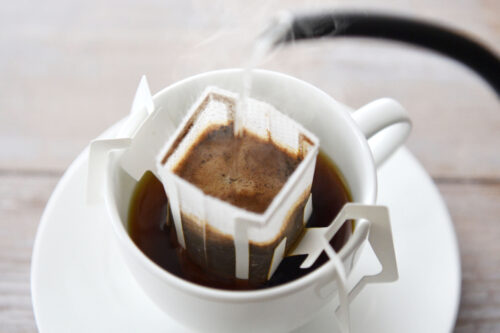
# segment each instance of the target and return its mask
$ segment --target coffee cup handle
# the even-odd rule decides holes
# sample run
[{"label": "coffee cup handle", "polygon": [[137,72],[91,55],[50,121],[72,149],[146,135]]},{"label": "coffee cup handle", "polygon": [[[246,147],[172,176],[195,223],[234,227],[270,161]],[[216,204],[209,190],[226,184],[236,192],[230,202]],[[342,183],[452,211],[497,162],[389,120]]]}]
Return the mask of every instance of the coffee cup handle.
[{"label": "coffee cup handle", "polygon": [[368,140],[376,167],[380,165],[388,158],[402,145],[409,135],[412,125],[411,121],[407,112],[397,101],[389,98],[381,98],[370,103],[353,112],[352,117]]}]

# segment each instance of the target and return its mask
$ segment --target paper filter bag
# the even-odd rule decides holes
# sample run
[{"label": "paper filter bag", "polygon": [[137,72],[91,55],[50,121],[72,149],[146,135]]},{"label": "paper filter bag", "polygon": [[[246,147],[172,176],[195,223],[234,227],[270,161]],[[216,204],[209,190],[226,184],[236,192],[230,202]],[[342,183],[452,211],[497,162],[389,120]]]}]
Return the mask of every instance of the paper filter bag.
[{"label": "paper filter bag", "polygon": [[289,154],[302,159],[279,192],[262,214],[254,213],[204,193],[201,189],[185,180],[175,173],[175,169],[204,134],[215,127],[234,124],[238,99],[236,94],[209,86],[191,109],[157,156],[156,172],[164,186],[169,202],[179,243],[186,250],[190,257],[202,267],[221,277],[235,277],[241,279],[247,279],[252,283],[261,283],[270,278],[287,251],[299,236],[307,220],[305,216],[311,208],[310,193],[319,145],[318,139],[299,124],[281,113],[269,104],[252,99],[247,100],[245,108],[238,109],[237,116],[243,131],[275,145]]}]

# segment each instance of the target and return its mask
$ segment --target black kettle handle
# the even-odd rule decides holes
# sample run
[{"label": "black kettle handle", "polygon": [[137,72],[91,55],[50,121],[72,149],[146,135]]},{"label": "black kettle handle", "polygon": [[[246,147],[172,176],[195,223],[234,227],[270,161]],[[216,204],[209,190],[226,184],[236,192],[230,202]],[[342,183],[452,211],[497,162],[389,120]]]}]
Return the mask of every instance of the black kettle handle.
[{"label": "black kettle handle", "polygon": [[291,30],[286,34],[285,41],[326,37],[368,37],[394,40],[420,46],[437,52],[463,63],[483,77],[494,89],[498,97],[500,97],[500,60],[492,51],[471,38],[455,32],[449,28],[405,17],[367,12],[331,12],[296,16],[292,18]]}]

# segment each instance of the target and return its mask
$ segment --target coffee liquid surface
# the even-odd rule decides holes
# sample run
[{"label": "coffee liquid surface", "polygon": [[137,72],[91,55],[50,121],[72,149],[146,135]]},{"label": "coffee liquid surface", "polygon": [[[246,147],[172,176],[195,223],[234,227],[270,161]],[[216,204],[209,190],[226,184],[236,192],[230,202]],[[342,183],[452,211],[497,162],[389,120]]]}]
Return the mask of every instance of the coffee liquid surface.
[{"label": "coffee liquid surface", "polygon": [[[308,269],[300,269],[304,256],[285,257],[270,280],[257,284],[251,284],[246,280],[241,280],[234,278],[222,278],[203,269],[191,259],[187,252],[178,244],[172,217],[168,208],[168,199],[165,194],[162,183],[150,172],[146,172],[137,184],[131,199],[128,225],[131,238],[144,254],[157,264],[169,272],[183,279],[205,286],[222,289],[236,290],[259,289],[271,287],[295,280],[318,268],[328,260],[324,252],[313,266]],[[350,195],[334,165],[325,154],[320,151],[317,158],[315,172],[311,190],[313,206],[313,212],[306,227],[323,227],[329,225],[345,203],[351,201]],[[331,241],[332,246],[338,251],[351,233],[351,226],[347,222]],[[274,196],[269,195],[267,205],[263,199],[260,206],[250,206],[249,210],[266,207]],[[255,193],[244,190],[244,197],[251,193]],[[295,169],[296,165],[288,169],[290,173]],[[287,177],[283,172],[284,183]],[[232,134],[233,129],[227,129]],[[195,169],[191,174],[196,174]]]},{"label": "coffee liquid surface", "polygon": [[272,143],[268,142],[248,133],[235,137],[233,133],[233,124],[226,126],[222,126],[205,132],[196,144],[186,153],[186,157],[175,167],[174,172],[178,175],[196,186],[208,195],[216,197],[233,205],[257,213],[263,213],[281,189],[302,159],[301,155],[297,157],[292,156]]}]

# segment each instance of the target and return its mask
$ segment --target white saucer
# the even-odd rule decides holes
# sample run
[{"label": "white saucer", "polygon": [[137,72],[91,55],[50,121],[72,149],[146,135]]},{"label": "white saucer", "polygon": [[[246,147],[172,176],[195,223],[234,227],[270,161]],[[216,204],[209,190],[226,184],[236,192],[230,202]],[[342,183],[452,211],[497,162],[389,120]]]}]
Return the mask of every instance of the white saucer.
[{"label": "white saucer", "polygon": [[[105,211],[101,208],[89,208],[84,205],[88,150],[85,150],[73,163],[58,184],[47,205],[37,232],[32,260],[31,277],[32,299],[36,321],[40,332],[56,333],[61,332],[189,332],[177,324],[154,305],[141,290],[127,270],[115,246]],[[457,243],[452,223],[444,203],[431,179],[413,156],[405,149],[401,149],[379,170],[379,203],[390,207],[394,239],[400,277],[396,283],[373,285],[368,285],[351,304],[352,332],[450,332],[454,327],[460,296],[460,265]],[[321,311],[313,321],[294,332],[333,332],[336,326],[331,306]],[[361,257],[358,265],[353,273],[353,277],[372,272],[375,267],[371,251],[366,251]]]}]

